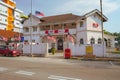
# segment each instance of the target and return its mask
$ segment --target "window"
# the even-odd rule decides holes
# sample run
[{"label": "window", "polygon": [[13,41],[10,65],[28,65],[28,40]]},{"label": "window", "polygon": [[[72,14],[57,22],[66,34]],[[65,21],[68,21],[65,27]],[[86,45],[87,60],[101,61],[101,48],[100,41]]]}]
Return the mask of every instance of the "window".
[{"label": "window", "polygon": [[16,15],[17,18],[19,18],[19,15]]},{"label": "window", "polygon": [[80,22],[80,27],[83,27],[83,21]]},{"label": "window", "polygon": [[37,32],[37,27],[33,27],[33,32]]},{"label": "window", "polygon": [[108,39],[108,47],[111,47],[111,41],[112,40]]},{"label": "window", "polygon": [[58,25],[59,24],[55,24],[54,27],[57,27]]},{"label": "window", "polygon": [[80,40],[80,44],[84,44],[84,41],[82,37]]},{"label": "window", "polygon": [[7,11],[4,12],[7,13]]},{"label": "window", "polygon": [[[18,25],[19,25],[19,23],[15,23]],[[13,23],[14,23],[14,22],[13,21]]]},{"label": "window", "polygon": [[46,28],[50,27],[50,25],[46,25]]},{"label": "window", "polygon": [[76,23],[72,23],[72,26],[76,26]]},{"label": "window", "polygon": [[5,22],[7,22],[7,19],[5,19]]},{"label": "window", "polygon": [[25,32],[29,32],[29,28],[25,28]]},{"label": "window", "polygon": [[32,40],[32,42],[35,42],[35,40]]},{"label": "window", "polygon": [[96,14],[93,15],[95,19],[97,16]]},{"label": "window", "polygon": [[28,40],[24,40],[24,42],[28,42]]},{"label": "window", "polygon": [[98,44],[101,44],[102,43],[102,39],[100,37],[98,40]]},{"label": "window", "polygon": [[93,38],[91,38],[90,42],[91,44],[95,44],[95,39]]},{"label": "window", "polygon": [[62,26],[66,26],[66,24],[62,24]]}]

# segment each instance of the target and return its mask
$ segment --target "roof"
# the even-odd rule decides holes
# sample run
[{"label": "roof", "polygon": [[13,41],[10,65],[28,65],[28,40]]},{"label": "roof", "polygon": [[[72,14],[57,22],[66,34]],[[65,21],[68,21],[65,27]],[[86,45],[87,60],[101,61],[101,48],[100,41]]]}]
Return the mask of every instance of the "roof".
[{"label": "roof", "polygon": [[[84,16],[86,16],[86,17],[91,15],[95,13],[96,13],[100,16],[101,16],[101,12],[97,9],[94,10],[90,12],[85,14]],[[108,20],[108,18],[103,14],[102,13],[103,20],[104,22]]]},{"label": "roof", "polygon": [[40,21],[41,21],[41,19],[34,15],[31,14],[31,12],[28,16],[28,18],[23,18],[23,20],[21,22],[22,24],[31,17],[35,20]]},{"label": "roof", "polygon": [[0,28],[0,36],[7,38],[14,38],[14,36],[19,36],[19,34],[20,33],[11,31],[1,30]]},{"label": "roof", "polygon": [[71,13],[67,14],[65,14],[52,16],[44,17],[40,19],[43,21],[41,24],[49,23],[62,22],[75,20],[79,18],[79,19],[83,17],[83,16],[74,15]]}]

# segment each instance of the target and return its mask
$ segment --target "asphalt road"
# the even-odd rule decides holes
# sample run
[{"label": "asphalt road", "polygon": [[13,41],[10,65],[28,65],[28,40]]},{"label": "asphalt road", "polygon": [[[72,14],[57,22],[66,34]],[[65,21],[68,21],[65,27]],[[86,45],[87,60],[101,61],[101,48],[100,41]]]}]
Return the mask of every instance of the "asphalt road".
[{"label": "asphalt road", "polygon": [[99,61],[89,61],[71,60],[60,59],[50,58],[32,57],[0,57],[0,80],[120,80],[120,69],[119,62],[115,62],[107,61],[103,62]]}]

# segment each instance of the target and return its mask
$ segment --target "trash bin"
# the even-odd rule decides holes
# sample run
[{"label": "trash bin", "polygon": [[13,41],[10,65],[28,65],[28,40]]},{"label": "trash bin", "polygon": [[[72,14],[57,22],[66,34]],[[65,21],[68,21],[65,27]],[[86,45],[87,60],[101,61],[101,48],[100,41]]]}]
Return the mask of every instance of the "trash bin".
[{"label": "trash bin", "polygon": [[71,57],[71,51],[68,47],[66,50],[65,48],[64,58],[66,59],[70,59]]}]

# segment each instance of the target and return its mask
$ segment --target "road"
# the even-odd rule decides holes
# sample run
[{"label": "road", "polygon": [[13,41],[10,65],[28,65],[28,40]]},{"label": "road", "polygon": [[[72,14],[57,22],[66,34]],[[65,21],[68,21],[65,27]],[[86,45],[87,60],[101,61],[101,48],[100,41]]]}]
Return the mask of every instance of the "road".
[{"label": "road", "polygon": [[74,60],[56,59],[49,58],[33,57],[27,57],[21,56],[23,57],[0,57],[0,80],[120,80],[120,69],[119,62],[116,64],[115,62],[107,61],[103,62],[99,61],[86,61]]}]

